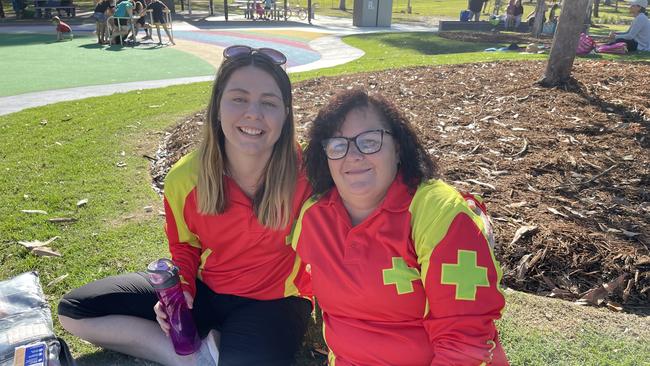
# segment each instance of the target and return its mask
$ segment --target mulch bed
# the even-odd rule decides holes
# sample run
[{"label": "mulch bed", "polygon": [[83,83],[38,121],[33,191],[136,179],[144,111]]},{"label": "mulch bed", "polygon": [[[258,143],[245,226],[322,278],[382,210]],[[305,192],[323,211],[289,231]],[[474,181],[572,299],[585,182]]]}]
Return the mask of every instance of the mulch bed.
[{"label": "mulch bed", "polygon": [[[627,311],[648,313],[650,292],[650,64],[579,60],[573,70],[579,85],[570,90],[541,88],[534,84],[543,73],[545,62],[502,62],[402,69],[309,80],[294,85],[295,116],[300,135],[334,91],[357,86],[386,95],[397,104],[417,128],[430,153],[439,159],[444,179],[460,189],[483,194],[491,214],[498,245],[496,254],[503,267],[505,285],[518,290]],[[170,165],[194,147],[199,138],[205,113],[197,113],[171,130],[162,143],[158,162],[153,165],[154,181],[160,183]]]}]

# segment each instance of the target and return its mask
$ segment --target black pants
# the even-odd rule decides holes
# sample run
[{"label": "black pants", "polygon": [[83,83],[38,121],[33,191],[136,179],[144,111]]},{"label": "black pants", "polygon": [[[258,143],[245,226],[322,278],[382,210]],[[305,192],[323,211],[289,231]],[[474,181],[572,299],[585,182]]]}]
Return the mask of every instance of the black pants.
[{"label": "black pants", "polygon": [[618,38],[611,42],[607,44],[610,45],[616,43],[622,42],[626,43],[628,52],[632,52],[637,51],[638,47],[638,42],[633,39],[629,40],[629,39]]},{"label": "black pants", "polygon": [[[252,365],[286,366],[294,363],[294,355],[300,346],[309,323],[311,304],[308,300],[294,297],[265,301],[257,300],[231,295],[217,294],[197,279],[197,291],[192,310],[199,332],[203,338],[212,328],[220,331],[219,366]],[[154,290],[146,279],[144,273],[131,273],[123,275],[110,277],[93,282],[70,292],[63,297],[58,306],[58,314],[75,319],[98,317],[109,315],[123,315],[134,316],[155,321],[155,314],[153,308],[157,300]]]}]

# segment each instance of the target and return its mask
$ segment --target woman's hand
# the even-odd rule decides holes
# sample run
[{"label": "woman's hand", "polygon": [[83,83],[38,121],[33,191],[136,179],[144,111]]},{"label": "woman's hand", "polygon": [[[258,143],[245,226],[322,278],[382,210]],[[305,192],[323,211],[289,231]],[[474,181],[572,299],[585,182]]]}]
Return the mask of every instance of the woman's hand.
[{"label": "woman's hand", "polygon": [[[160,326],[163,332],[169,337],[169,332],[171,328],[167,319],[167,314],[165,313],[163,304],[159,300],[154,307],[154,311],[156,315],[156,320]],[[188,308],[191,309],[193,308],[193,298],[191,294],[186,291],[182,291]]]}]

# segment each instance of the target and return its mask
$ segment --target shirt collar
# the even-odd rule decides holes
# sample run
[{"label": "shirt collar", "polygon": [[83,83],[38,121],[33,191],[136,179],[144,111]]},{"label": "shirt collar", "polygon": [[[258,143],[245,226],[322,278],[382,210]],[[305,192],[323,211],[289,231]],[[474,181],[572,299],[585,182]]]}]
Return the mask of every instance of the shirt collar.
[{"label": "shirt collar", "polygon": [[225,185],[225,195],[229,202],[241,204],[252,208],[252,199],[247,196],[239,186],[234,179],[224,174],[223,178]]}]

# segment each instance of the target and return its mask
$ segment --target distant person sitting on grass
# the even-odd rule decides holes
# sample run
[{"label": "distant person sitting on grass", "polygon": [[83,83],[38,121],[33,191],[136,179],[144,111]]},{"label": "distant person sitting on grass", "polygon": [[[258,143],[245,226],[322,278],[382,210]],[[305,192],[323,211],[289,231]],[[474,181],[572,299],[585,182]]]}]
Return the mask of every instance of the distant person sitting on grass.
[{"label": "distant person sitting on grass", "polygon": [[98,44],[104,44],[108,43],[108,39],[106,39],[107,27],[107,17],[106,13],[112,5],[110,0],[99,0],[94,10],[93,16],[96,21],[96,31],[98,40]]},{"label": "distant person sitting on grass", "polygon": [[611,41],[609,44],[624,42],[626,43],[628,51],[632,52],[637,50],[642,51],[650,51],[650,21],[647,16],[647,12],[648,0],[631,0],[630,2],[629,12],[634,18],[628,31],[621,33],[611,32],[609,36]]},{"label": "distant person sitting on grass", "polygon": [[506,30],[511,29],[515,30],[520,26],[522,16],[524,12],[524,8],[521,0],[511,0],[506,10],[506,15],[505,26]]},{"label": "distant person sitting on grass", "polygon": [[171,44],[176,45],[166,23],[166,14],[164,13],[169,13],[169,10],[165,4],[158,0],[154,0],[154,1],[146,7],[152,10],[153,24],[156,28],[159,41],[159,44],[162,45],[162,40],[161,36],[160,27],[162,26],[169,39]]},{"label": "distant person sitting on grass", "polygon": [[65,35],[69,35],[71,41],[73,37],[73,35],[71,29],[71,27],[66,23],[60,20],[61,19],[57,16],[52,17],[52,22],[56,25],[57,37],[57,41],[59,41],[63,40],[63,36]]}]

